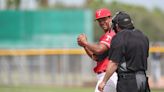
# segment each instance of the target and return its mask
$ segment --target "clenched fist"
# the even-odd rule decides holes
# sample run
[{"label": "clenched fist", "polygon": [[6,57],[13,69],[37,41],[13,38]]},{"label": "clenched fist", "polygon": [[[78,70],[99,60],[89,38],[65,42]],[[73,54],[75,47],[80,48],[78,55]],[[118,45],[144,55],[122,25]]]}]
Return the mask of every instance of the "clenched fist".
[{"label": "clenched fist", "polygon": [[84,47],[85,47],[85,46],[87,43],[87,38],[85,34],[80,34],[77,39],[78,45]]}]

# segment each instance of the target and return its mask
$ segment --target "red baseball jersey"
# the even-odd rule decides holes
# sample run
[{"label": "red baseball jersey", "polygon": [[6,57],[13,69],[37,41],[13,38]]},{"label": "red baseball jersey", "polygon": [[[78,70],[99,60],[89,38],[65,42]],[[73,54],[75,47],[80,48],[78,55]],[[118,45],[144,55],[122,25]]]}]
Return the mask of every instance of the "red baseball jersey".
[{"label": "red baseball jersey", "polygon": [[[103,35],[101,37],[99,41],[100,44],[105,44],[109,49],[110,47],[111,41],[113,37],[115,34],[115,32],[111,30],[109,33],[109,31],[107,32]],[[97,61],[97,65],[94,69],[95,74],[96,73],[104,71],[106,71],[107,65],[108,67],[109,60],[107,56],[104,58],[104,59],[98,62]]]}]

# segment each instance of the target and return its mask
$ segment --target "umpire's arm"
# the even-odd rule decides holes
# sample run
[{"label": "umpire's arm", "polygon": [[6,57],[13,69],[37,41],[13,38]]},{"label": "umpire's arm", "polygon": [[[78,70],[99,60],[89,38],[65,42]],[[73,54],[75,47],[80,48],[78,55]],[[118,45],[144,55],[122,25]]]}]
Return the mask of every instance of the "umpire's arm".
[{"label": "umpire's arm", "polygon": [[113,61],[111,59],[109,64],[108,62],[108,65],[105,76],[103,79],[103,80],[99,85],[98,87],[99,91],[103,92],[104,87],[108,80],[113,74],[117,69],[118,65],[119,64]]}]

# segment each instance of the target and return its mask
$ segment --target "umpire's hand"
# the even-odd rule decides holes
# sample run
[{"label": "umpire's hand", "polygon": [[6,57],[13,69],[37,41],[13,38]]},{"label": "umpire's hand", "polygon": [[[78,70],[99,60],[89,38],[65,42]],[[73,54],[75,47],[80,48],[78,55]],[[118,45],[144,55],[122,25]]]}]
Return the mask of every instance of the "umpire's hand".
[{"label": "umpire's hand", "polygon": [[101,92],[103,92],[105,86],[105,82],[102,81],[98,86],[98,90]]},{"label": "umpire's hand", "polygon": [[78,45],[84,47],[85,47],[85,46],[87,43],[87,38],[85,34],[80,34],[77,39]]}]

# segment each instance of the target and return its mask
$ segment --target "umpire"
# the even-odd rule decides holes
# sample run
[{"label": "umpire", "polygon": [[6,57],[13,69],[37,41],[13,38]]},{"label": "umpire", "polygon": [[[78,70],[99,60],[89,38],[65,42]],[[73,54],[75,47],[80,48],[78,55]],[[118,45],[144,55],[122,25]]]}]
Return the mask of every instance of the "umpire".
[{"label": "umpire", "polygon": [[149,50],[149,43],[148,39],[141,31],[134,28],[133,23],[130,17],[127,13],[123,12],[118,12],[113,18],[112,23],[114,31],[117,33],[115,37],[113,39],[111,43],[111,47],[109,51],[109,54],[110,64],[107,69],[106,74],[103,80],[99,85],[99,87],[98,87],[101,92],[103,92],[103,89],[108,79],[110,78],[114,71],[117,71],[118,75],[117,92],[150,92],[148,81],[148,79],[145,72],[146,72],[147,68],[147,61]]}]

